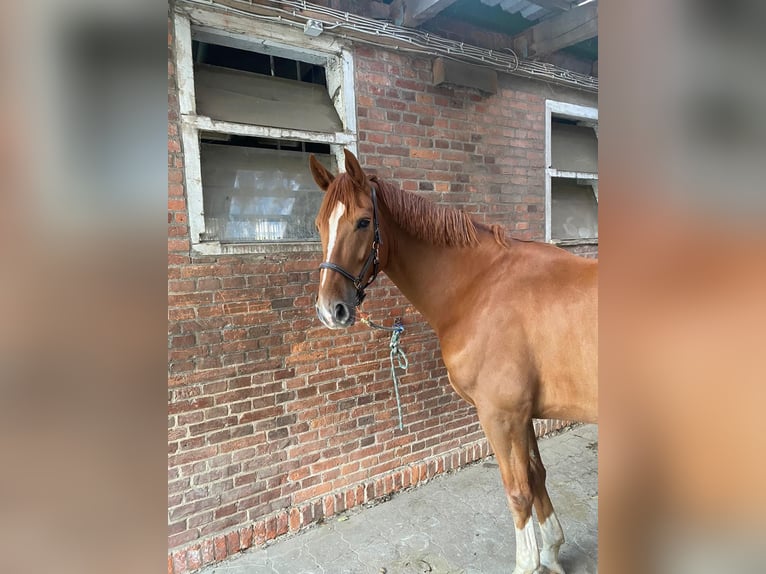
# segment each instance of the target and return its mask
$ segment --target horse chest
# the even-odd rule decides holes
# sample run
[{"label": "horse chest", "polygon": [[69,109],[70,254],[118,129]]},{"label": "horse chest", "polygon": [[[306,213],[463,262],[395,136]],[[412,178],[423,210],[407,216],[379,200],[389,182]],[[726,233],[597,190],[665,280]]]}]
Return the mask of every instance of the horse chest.
[{"label": "horse chest", "polygon": [[475,406],[475,403],[470,394],[459,385],[455,383],[449,371],[448,370],[447,376],[450,383],[453,388],[459,396],[471,404]]},{"label": "horse chest", "polygon": [[473,396],[475,390],[477,373],[476,362],[476,357],[467,349],[446,345],[442,340],[442,357],[447,369],[448,379],[451,385],[461,397],[472,404],[475,404]]}]

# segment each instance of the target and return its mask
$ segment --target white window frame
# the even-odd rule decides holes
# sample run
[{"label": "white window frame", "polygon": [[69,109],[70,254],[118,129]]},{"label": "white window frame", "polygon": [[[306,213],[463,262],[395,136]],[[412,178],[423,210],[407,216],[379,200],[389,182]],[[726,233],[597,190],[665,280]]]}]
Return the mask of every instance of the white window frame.
[{"label": "white window frame", "polygon": [[[199,131],[205,131],[278,139],[299,140],[329,144],[339,166],[343,167],[344,147],[357,154],[357,130],[353,56],[350,49],[336,38],[326,34],[319,37],[308,37],[299,29],[229,14],[225,15],[193,6],[174,15],[177,76],[188,212],[192,251],[202,254],[262,253],[292,251],[313,251],[321,249],[320,242],[291,240],[259,243],[224,243],[214,240],[201,240],[205,233],[205,221],[200,156]],[[343,131],[324,133],[262,126],[215,120],[196,113],[192,50],[192,39],[281,56],[325,66],[329,92],[343,125]]]},{"label": "white window frame", "polygon": [[[598,113],[598,108],[584,106],[546,99],[545,108],[545,241],[550,243],[556,241],[552,239],[552,181],[554,177],[584,180],[592,180],[592,186],[597,205],[598,203],[598,173],[566,171],[552,168],[552,117],[556,116],[586,122],[594,122],[594,128],[597,135]],[[599,238],[591,238],[580,240],[561,240],[566,243],[591,243]]]}]

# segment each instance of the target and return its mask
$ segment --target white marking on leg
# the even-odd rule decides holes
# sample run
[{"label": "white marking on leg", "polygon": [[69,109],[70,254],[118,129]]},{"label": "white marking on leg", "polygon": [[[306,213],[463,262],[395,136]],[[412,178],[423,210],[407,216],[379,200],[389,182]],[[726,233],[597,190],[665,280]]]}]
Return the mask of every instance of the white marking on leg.
[{"label": "white marking on leg", "polygon": [[[337,237],[337,232],[340,219],[345,212],[345,206],[342,202],[338,202],[332,212],[329,219],[329,234],[327,256],[327,261],[330,262]],[[323,274],[319,286],[324,287],[325,282],[329,269],[321,269]]]},{"label": "white marking on leg", "polygon": [[545,521],[540,523],[541,534],[542,538],[542,549],[540,553],[540,563],[548,569],[551,573],[558,574],[564,574],[563,568],[559,562],[559,550],[564,540],[563,531],[555,512],[549,515]]},{"label": "white marking on leg", "polygon": [[535,536],[532,517],[530,516],[525,526],[521,529],[515,528],[516,538],[516,563],[513,574],[533,574],[537,569],[540,564],[537,541]]}]

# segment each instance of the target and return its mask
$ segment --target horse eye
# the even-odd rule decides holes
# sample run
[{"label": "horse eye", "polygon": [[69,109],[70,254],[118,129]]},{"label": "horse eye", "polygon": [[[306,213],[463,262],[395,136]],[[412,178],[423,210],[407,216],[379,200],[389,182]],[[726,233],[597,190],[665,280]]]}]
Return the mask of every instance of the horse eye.
[{"label": "horse eye", "polygon": [[365,218],[358,220],[356,228],[359,229],[363,229],[368,227],[370,223],[370,219]]}]

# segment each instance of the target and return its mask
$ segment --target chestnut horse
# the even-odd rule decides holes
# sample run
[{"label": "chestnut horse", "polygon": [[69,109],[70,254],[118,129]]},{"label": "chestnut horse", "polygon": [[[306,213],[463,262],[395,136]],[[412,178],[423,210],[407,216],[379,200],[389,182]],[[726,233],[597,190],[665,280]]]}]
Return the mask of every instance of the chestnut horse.
[{"label": "chestnut horse", "polygon": [[[316,221],[324,250],[316,309],[321,322],[332,330],[352,326],[365,289],[382,270],[430,324],[438,336],[450,383],[460,396],[475,406],[481,425],[495,453],[515,525],[516,559],[514,574],[531,574],[543,566],[553,573],[564,573],[557,556],[564,537],[545,486],[545,473],[532,424],[532,417],[597,422],[597,261],[578,257],[552,245],[507,238],[502,228],[476,223],[462,211],[438,205],[377,178],[367,177],[352,153],[345,151],[346,172],[335,177],[312,156],[309,163],[316,183],[326,193]],[[540,524],[542,548],[539,552],[531,518],[533,505]]]}]

